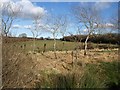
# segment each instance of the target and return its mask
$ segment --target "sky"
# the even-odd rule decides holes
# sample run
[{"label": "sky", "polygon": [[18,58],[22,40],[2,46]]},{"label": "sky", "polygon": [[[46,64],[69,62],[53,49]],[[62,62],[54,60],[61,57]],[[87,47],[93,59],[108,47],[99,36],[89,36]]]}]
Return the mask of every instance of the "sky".
[{"label": "sky", "polygon": [[[78,4],[80,5],[85,3],[82,2],[56,2],[58,1],[50,2],[39,2],[39,0],[35,2],[36,1],[32,2],[31,2],[32,0],[28,1],[30,0],[18,0],[16,1],[14,0],[13,3],[14,4],[18,6],[19,5],[23,5],[23,11],[21,13],[13,23],[12,27],[10,31],[17,36],[22,33],[26,33],[28,37],[32,37],[32,33],[31,32],[28,28],[33,24],[33,20],[29,17],[33,16],[32,17],[37,15],[38,13],[42,13],[43,15],[47,13],[48,14],[59,14],[57,15],[62,14],[60,15],[65,14],[63,15],[67,14],[69,18],[73,19],[73,17],[71,11],[71,7]],[[109,1],[107,0],[107,2],[101,2],[102,3],[96,2],[84,2],[90,4],[91,4],[96,6],[97,8],[98,9],[102,11],[102,15],[103,19],[107,21],[107,23],[109,23],[108,19],[112,16],[116,15],[116,18],[118,14],[116,14],[116,13],[118,9],[118,3],[116,2],[108,2]],[[69,22],[71,25],[72,26],[69,26],[68,31],[74,33],[72,34],[76,34],[75,28],[72,25],[75,25],[74,24],[74,20],[72,20]],[[46,32],[42,32],[39,37],[51,37],[52,39],[52,34]],[[57,38],[61,38],[62,36],[60,35],[59,34]],[[12,0],[4,0],[4,2],[10,1]],[[16,6],[12,5],[15,6],[12,8],[16,10]],[[84,29],[83,32],[81,33],[84,33]],[[68,33],[65,34],[68,35]]]}]

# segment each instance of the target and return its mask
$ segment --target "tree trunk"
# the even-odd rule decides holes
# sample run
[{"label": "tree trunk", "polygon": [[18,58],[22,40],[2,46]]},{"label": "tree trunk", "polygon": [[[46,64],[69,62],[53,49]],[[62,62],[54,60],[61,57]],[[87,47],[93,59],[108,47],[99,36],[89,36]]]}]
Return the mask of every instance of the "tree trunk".
[{"label": "tree trunk", "polygon": [[84,54],[85,56],[87,53],[87,44],[89,37],[89,35],[88,35],[85,41],[85,43]]},{"label": "tree trunk", "polygon": [[33,53],[35,50],[35,37],[33,40]]},{"label": "tree trunk", "polygon": [[81,51],[82,48],[81,43],[82,39],[80,39],[79,44],[79,50]]},{"label": "tree trunk", "polygon": [[64,41],[62,41],[62,45],[63,43],[62,47],[62,51],[64,51]]},{"label": "tree trunk", "polygon": [[5,33],[5,37],[8,37],[8,35],[9,34]]},{"label": "tree trunk", "polygon": [[46,50],[46,44],[45,42],[44,47],[43,54]]},{"label": "tree trunk", "polygon": [[72,67],[74,67],[74,55],[72,50],[71,54],[72,58]]},{"label": "tree trunk", "polygon": [[64,49],[64,34],[63,36],[62,34],[63,38],[62,45],[63,43],[62,48],[62,52]]},{"label": "tree trunk", "polygon": [[54,51],[55,59],[57,59],[56,50],[56,40],[54,36],[54,44],[53,48],[54,46]]}]

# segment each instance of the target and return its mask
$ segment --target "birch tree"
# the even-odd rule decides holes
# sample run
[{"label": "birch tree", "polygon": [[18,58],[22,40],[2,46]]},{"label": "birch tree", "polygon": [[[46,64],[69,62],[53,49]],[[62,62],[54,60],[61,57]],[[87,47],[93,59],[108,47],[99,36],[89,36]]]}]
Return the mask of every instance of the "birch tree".
[{"label": "birch tree", "polygon": [[16,5],[11,2],[8,2],[4,3],[0,3],[0,4],[2,8],[2,30],[3,36],[4,34],[7,38],[9,31],[10,33],[10,29],[14,21],[17,17],[22,9],[23,8],[19,5]]},{"label": "birch tree", "polygon": [[35,17],[37,18],[33,18],[33,24],[31,25],[26,26],[25,28],[29,29],[31,31],[33,38],[33,53],[35,50],[36,45],[35,42],[37,37],[41,34],[41,30],[43,29],[43,25],[41,23],[42,17]]},{"label": "birch tree", "polygon": [[90,5],[85,4],[87,5],[83,4],[85,5],[80,5],[73,7],[72,11],[73,11],[75,18],[79,21],[77,22],[81,25],[85,25],[84,26],[87,30],[87,35],[86,39],[84,43],[85,44],[84,47],[84,55],[88,54],[87,53],[87,43],[91,34],[96,30],[94,29],[97,29],[99,25],[100,21],[99,23],[100,19],[99,20],[100,16],[99,12],[100,13],[95,7],[94,7]]},{"label": "birch tree", "polygon": [[48,17],[47,22],[46,28],[47,32],[51,33],[53,37],[54,41],[54,44],[53,45],[55,58],[57,59],[56,50],[56,37],[57,37],[59,33],[61,28],[63,25],[61,22],[63,22],[60,20],[62,20],[61,16],[55,15]]},{"label": "birch tree", "polygon": [[67,15],[62,15],[61,18],[60,22],[61,20],[61,27],[60,32],[63,38],[64,41],[64,37],[67,31],[69,24],[69,17],[68,19]]},{"label": "birch tree", "polygon": [[62,14],[61,18],[60,22],[61,20],[61,25],[60,34],[61,34],[63,39],[63,43],[62,50],[64,49],[64,37],[68,29],[69,23],[69,17],[68,19],[67,15],[63,15]]}]

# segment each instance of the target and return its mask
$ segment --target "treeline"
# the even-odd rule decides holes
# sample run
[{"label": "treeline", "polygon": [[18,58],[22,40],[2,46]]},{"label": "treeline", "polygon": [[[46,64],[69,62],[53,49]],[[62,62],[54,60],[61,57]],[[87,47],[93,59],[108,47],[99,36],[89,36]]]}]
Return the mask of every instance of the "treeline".
[{"label": "treeline", "polygon": [[[2,37],[2,41],[3,43],[7,43],[20,42],[32,41],[34,38],[30,37]],[[35,38],[35,40],[54,40],[51,38],[45,38],[41,37],[39,38]],[[57,38],[56,40],[58,40]]]},{"label": "treeline", "polygon": [[4,43],[8,43],[19,42],[23,42],[32,40],[32,38],[20,37],[2,37],[2,42]]},{"label": "treeline", "polygon": [[[115,34],[111,33],[113,34],[109,33],[106,33],[108,34],[103,34],[97,35],[99,34],[93,35],[91,35],[88,41],[88,42],[99,43],[108,43],[115,44],[119,44],[119,39],[120,41],[119,36],[120,35],[113,33]],[[74,41],[85,42],[85,40],[87,36],[88,35],[74,35],[70,36],[66,36],[61,39],[61,40],[65,41],[69,41],[74,42]]]}]

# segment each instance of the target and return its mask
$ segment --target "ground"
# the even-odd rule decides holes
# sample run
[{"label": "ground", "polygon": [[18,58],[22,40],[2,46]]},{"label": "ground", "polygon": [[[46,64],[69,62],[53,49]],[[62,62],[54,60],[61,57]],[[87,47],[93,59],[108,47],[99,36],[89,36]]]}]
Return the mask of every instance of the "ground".
[{"label": "ground", "polygon": [[[76,56],[76,52],[74,49],[73,53],[73,57],[71,53],[72,52],[71,50],[67,51],[57,51],[57,59],[55,59],[53,51],[49,51],[45,52],[46,53],[40,52],[41,53],[35,52],[33,53],[32,51],[24,52],[25,51],[18,52],[16,51],[15,53],[11,54],[10,58],[7,59],[6,60],[4,56],[3,65],[3,83],[4,87],[14,88],[13,87],[19,88],[24,87],[31,88],[35,87],[35,83],[38,82],[40,82],[43,76],[46,75],[45,73],[50,74],[50,73],[59,74],[59,73],[64,74],[71,71],[74,68],[73,65],[74,62],[75,67],[79,67],[76,69],[80,69],[86,67],[84,66],[90,63],[95,64],[99,64],[99,62],[108,62],[117,61],[118,59],[118,49],[114,49],[110,50],[106,49],[92,49],[87,52],[87,56],[84,56],[83,54],[83,50],[78,50],[77,58]],[[43,73],[44,75],[42,75]]]},{"label": "ground", "polygon": [[[59,82],[63,83],[64,85],[66,81],[70,84],[65,85],[71,85],[69,86],[68,87],[72,87],[74,83],[71,81],[76,81],[77,83],[74,87],[93,87],[91,88],[102,87],[100,86],[101,82],[96,85],[96,79],[91,80],[91,77],[94,78],[93,72],[97,72],[94,74],[97,75],[96,73],[101,76],[96,76],[97,79],[101,77],[100,81],[106,80],[106,74],[105,76],[103,72],[101,74],[101,71],[105,71],[106,70],[101,70],[102,66],[100,66],[102,62],[109,63],[107,69],[111,68],[113,66],[113,68],[109,74],[107,75],[113,75],[112,78],[117,76],[116,72],[114,77],[114,71],[115,73],[117,67],[114,66],[114,63],[112,66],[112,62],[118,62],[118,45],[108,44],[102,44],[88,43],[88,49],[87,54],[88,55],[84,56],[84,48],[83,50],[84,43],[74,42],[68,42],[57,40],[56,50],[57,58],[58,59],[55,58],[53,50],[53,40],[39,40],[35,41],[35,51],[33,51],[33,41],[21,41],[13,42],[11,39],[11,42],[3,42],[2,49],[2,73],[3,71],[2,79],[3,87],[6,88],[20,88],[47,87],[47,88],[52,87],[66,87],[66,86],[61,85],[59,86]],[[78,85],[78,78],[79,79],[83,76],[86,78],[86,76],[84,76],[84,73],[89,66],[90,66],[90,70],[86,72],[88,72],[91,70],[96,70],[91,72],[93,73],[88,74],[87,79],[85,79],[81,80],[82,84]],[[72,80],[71,76],[68,76],[72,74],[75,75],[75,80]],[[43,54],[44,48],[44,44],[46,44],[46,49],[44,53]],[[118,83],[118,82],[116,78],[112,81],[116,80],[115,81],[114,83]],[[62,78],[64,78],[67,77],[64,83]],[[90,80],[87,83],[89,84],[86,86],[86,80]],[[55,82],[57,82],[58,86],[57,86]],[[94,84],[92,85],[88,85],[92,83]],[[99,67],[98,70],[97,69],[96,71],[97,67]],[[72,84],[71,84],[69,82],[71,82]]]}]

